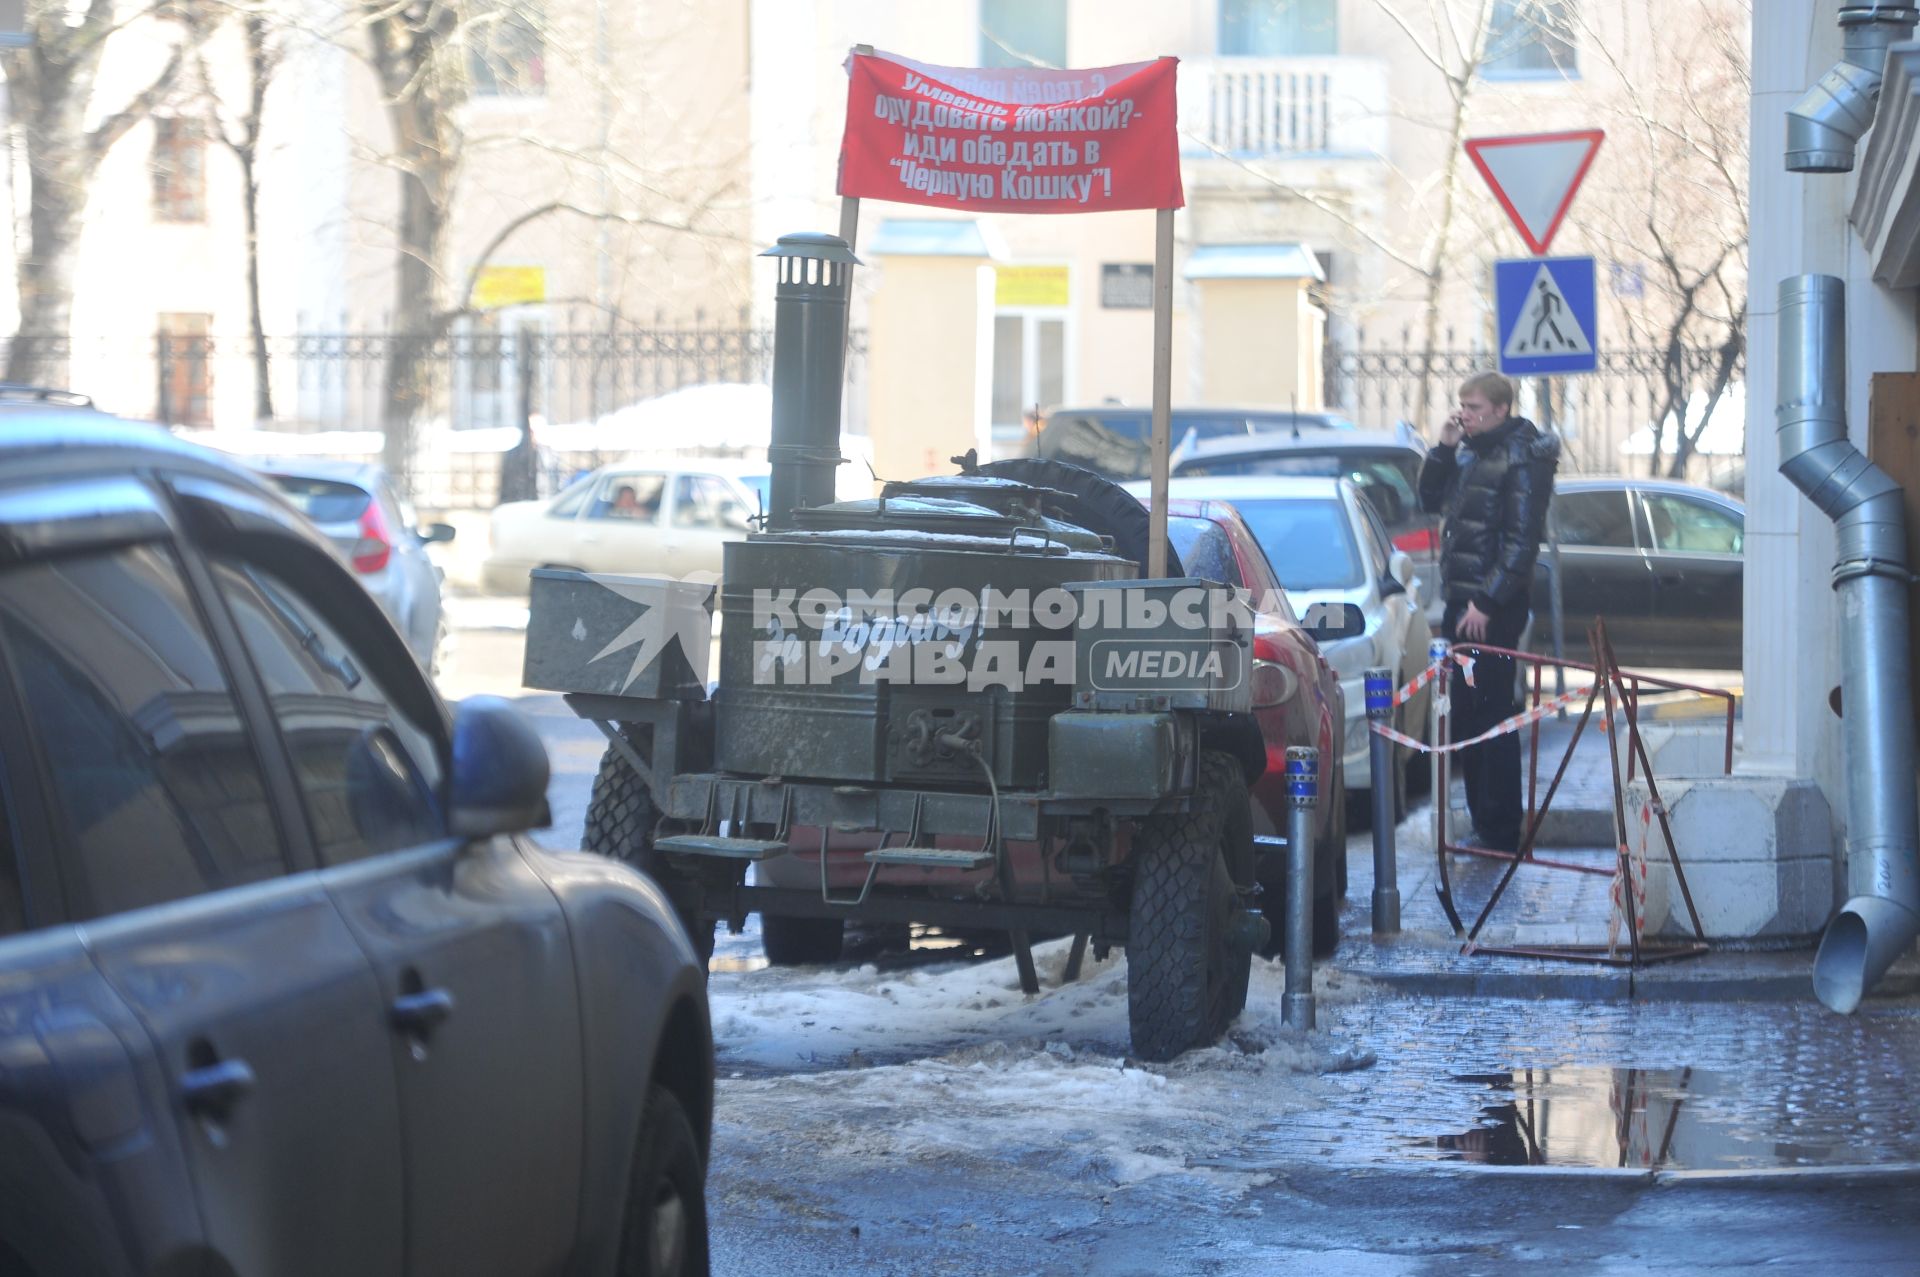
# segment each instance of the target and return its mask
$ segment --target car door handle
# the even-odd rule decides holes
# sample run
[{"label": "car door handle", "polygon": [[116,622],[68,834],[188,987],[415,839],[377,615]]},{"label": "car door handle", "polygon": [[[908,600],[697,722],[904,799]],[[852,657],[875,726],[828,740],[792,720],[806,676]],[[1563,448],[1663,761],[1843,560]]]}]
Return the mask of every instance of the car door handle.
[{"label": "car door handle", "polygon": [[188,1111],[218,1120],[224,1118],[236,1102],[251,1092],[255,1084],[255,1076],[249,1065],[242,1059],[227,1059],[189,1070],[179,1077],[182,1102]]},{"label": "car door handle", "polygon": [[390,1013],[392,1025],[398,1030],[424,1035],[451,1017],[455,1004],[453,996],[446,989],[434,988],[400,996],[392,1003]]},{"label": "car door handle", "polygon": [[1686,577],[1686,573],[1675,571],[1656,573],[1656,580],[1660,585],[1675,586],[1684,584]]}]

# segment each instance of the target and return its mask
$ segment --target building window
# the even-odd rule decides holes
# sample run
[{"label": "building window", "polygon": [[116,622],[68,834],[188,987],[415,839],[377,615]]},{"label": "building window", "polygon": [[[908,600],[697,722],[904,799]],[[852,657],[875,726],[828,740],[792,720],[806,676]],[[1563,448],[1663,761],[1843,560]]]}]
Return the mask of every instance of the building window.
[{"label": "building window", "polygon": [[1223,55],[1260,57],[1331,56],[1338,52],[1337,0],[1220,0],[1218,48]]},{"label": "building window", "polygon": [[158,415],[164,424],[200,427],[211,425],[211,359],[211,315],[190,313],[168,313],[159,316],[158,329],[159,389],[161,398]]},{"label": "building window", "polygon": [[153,216],[156,221],[166,223],[201,223],[205,221],[205,131],[199,121],[174,117],[155,117],[152,159]]},{"label": "building window", "polygon": [[1011,68],[1037,66],[1058,68],[1067,66],[1067,20],[1065,0],[979,0],[980,48],[978,65],[988,68]]},{"label": "building window", "polygon": [[473,94],[477,97],[544,97],[546,88],[544,62],[543,7],[521,0],[510,5],[484,0],[474,6],[474,16],[468,24],[469,68]]},{"label": "building window", "polygon": [[1488,78],[1570,78],[1578,75],[1574,0],[1493,0],[1483,72]]},{"label": "building window", "polygon": [[991,411],[996,437],[1017,437],[1029,412],[1036,409],[1043,411],[1059,405],[1065,397],[1066,369],[1066,319],[1042,314],[1001,314],[995,316],[993,380]]}]

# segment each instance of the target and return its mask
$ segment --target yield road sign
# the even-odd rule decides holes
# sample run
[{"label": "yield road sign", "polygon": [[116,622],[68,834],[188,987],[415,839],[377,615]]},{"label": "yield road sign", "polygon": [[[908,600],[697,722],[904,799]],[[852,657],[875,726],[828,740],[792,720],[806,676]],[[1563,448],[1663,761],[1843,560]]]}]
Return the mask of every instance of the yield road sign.
[{"label": "yield road sign", "polygon": [[1500,348],[1499,367],[1504,374],[1519,376],[1594,371],[1597,362],[1595,265],[1591,257],[1506,260],[1495,262],[1495,290]]},{"label": "yield road sign", "polygon": [[1463,145],[1532,253],[1545,255],[1604,138],[1603,130],[1595,130],[1468,139]]}]

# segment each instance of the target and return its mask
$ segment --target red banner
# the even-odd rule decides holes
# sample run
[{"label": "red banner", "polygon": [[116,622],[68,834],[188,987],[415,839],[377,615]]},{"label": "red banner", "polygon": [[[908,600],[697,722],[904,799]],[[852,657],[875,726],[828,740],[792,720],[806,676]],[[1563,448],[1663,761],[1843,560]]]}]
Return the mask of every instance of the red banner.
[{"label": "red banner", "polygon": [[1175,58],[1091,70],[972,69],[931,66],[888,55],[853,54],[848,61],[850,83],[839,175],[839,194],[959,209],[1030,213],[1069,213],[1183,207],[1176,129]]}]

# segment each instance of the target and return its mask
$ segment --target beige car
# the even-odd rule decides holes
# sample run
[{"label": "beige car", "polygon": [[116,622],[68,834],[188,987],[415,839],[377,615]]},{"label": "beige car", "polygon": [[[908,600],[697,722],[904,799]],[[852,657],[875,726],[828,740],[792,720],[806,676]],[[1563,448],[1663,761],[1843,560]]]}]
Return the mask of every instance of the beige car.
[{"label": "beige car", "polygon": [[594,572],[636,572],[682,577],[697,573],[720,574],[724,544],[744,538],[759,507],[759,499],[742,478],[765,470],[765,465],[703,461],[611,465],[583,476],[551,498],[500,505],[492,514],[490,550],[483,566],[483,581],[490,591],[526,593],[530,570],[541,567],[562,567]]}]

